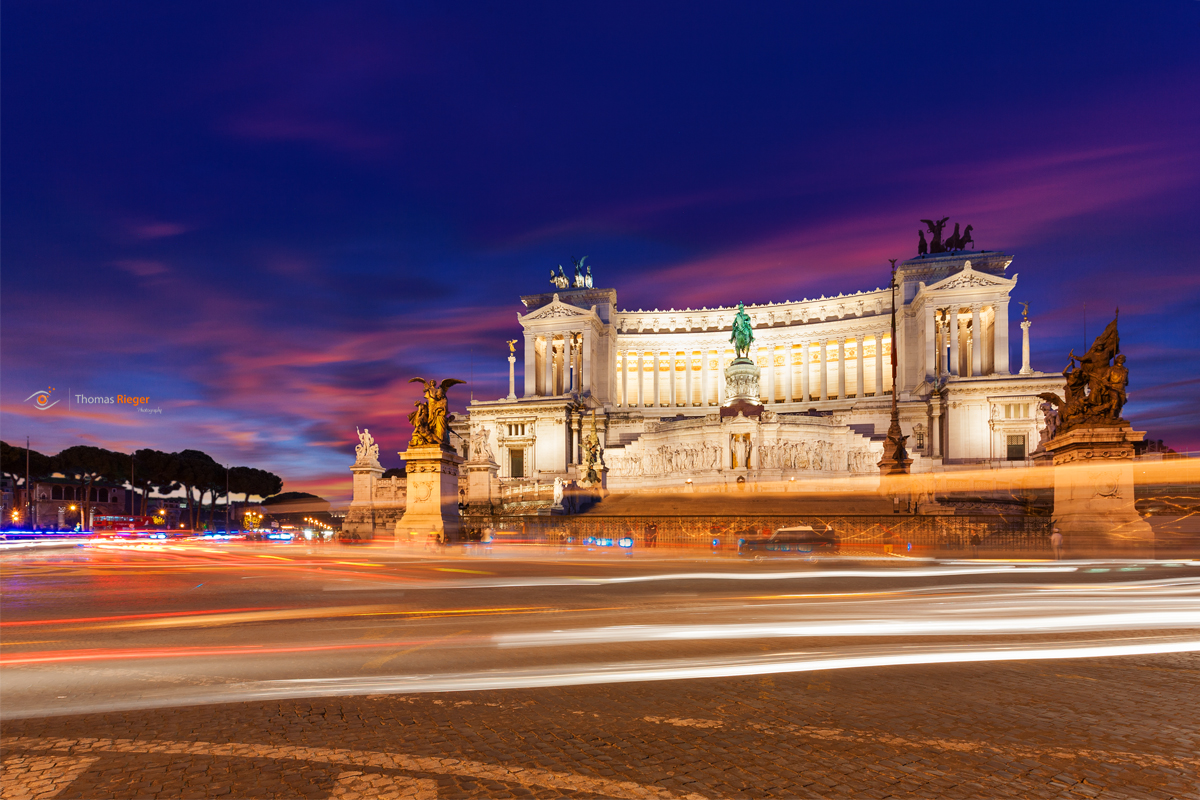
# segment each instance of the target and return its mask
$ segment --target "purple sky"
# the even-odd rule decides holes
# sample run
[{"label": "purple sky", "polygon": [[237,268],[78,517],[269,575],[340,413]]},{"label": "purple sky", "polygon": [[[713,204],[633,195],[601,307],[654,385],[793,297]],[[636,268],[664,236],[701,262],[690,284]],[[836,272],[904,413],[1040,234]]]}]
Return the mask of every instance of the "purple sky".
[{"label": "purple sky", "polygon": [[[506,339],[517,335],[518,295],[546,290],[548,269],[587,253],[599,285],[616,288],[623,308],[777,301],[885,285],[888,258],[914,256],[919,218],[944,215],[975,226],[976,246],[1014,254],[1015,299],[1030,302],[1035,368],[1060,370],[1069,349],[1083,347],[1084,304],[1091,337],[1121,308],[1122,343],[1131,369],[1129,420],[1177,449],[1200,450],[1200,336],[1196,334],[1200,192],[1200,2],[1179,0],[1156,5],[1011,3],[974,11],[954,3],[902,9],[894,4],[628,4],[588,12],[560,4],[162,4],[5,2],[3,31],[0,426],[4,440],[51,452],[81,442],[117,448],[203,449],[219,460],[272,469],[293,489],[347,498],[356,424],[373,429],[389,467],[398,465],[418,376],[474,378],[452,401],[506,393]],[[120,407],[67,408],[67,394],[148,396],[158,415]],[[50,385],[60,404],[43,412],[25,398]]]}]

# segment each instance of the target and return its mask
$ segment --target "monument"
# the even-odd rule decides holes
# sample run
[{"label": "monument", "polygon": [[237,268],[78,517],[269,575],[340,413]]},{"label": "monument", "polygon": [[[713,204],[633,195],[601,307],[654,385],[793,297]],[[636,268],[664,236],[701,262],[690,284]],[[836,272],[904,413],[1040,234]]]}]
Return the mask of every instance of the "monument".
[{"label": "monument", "polygon": [[739,303],[737,312],[734,317],[729,341],[734,345],[734,358],[724,371],[726,382],[726,401],[721,411],[722,417],[739,415],[750,416],[758,416],[762,410],[760,383],[760,368],[748,357],[750,348],[755,339],[752,328],[752,322],[746,311],[743,303]]},{"label": "monument", "polygon": [[1081,358],[1071,351],[1063,376],[1066,384],[1063,397],[1051,392],[1041,393],[1048,437],[1042,446],[1052,455],[1054,467],[1054,519],[1072,555],[1111,555],[1115,550],[1124,555],[1153,555],[1153,529],[1136,513],[1133,474],[1134,445],[1144,439],[1145,432],[1135,431],[1120,415],[1126,400],[1128,373],[1124,356],[1119,354],[1118,313]]},{"label": "monument", "polygon": [[[914,459],[909,457],[906,447],[908,436],[903,434],[900,423],[896,392],[891,393],[891,416],[883,451],[883,457],[877,464],[882,476],[908,475]],[[891,287],[893,295],[893,301],[891,305],[891,321],[892,341],[896,339],[896,307],[894,299],[896,284],[896,259],[891,259],[892,271]],[[897,363],[895,347],[893,348],[891,358],[892,384],[896,384]],[[895,490],[885,480],[881,485],[881,490],[891,492]],[[939,224],[936,234],[939,238],[941,228]],[[930,222],[931,232],[934,226]],[[944,224],[946,220],[942,220],[940,224]]]},{"label": "monument", "polygon": [[401,453],[407,464],[407,503],[405,513],[396,524],[395,539],[397,544],[432,535],[445,542],[458,540],[461,529],[461,518],[458,503],[459,466],[465,460],[450,446],[447,391],[454,385],[465,382],[457,379],[448,379],[438,382],[417,377],[409,380],[424,384],[424,401],[418,401],[409,416],[413,431],[407,450]]},{"label": "monument", "polygon": [[489,442],[488,432],[481,426],[476,426],[472,430],[467,458],[461,470],[467,474],[467,494],[472,513],[491,513],[499,499],[498,480],[499,465],[495,460]]},{"label": "monument", "polygon": [[356,430],[360,443],[355,447],[356,459],[351,467],[353,486],[353,496],[343,528],[346,533],[361,538],[372,538],[376,521],[373,499],[375,492],[375,486],[385,472],[378,461],[379,449],[368,429],[360,431]]}]

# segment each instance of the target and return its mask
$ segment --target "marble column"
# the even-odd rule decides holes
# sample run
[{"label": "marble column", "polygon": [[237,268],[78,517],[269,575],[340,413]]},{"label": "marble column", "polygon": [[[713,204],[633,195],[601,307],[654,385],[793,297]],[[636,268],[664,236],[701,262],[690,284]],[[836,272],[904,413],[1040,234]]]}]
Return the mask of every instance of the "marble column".
[{"label": "marble column", "polygon": [[1030,361],[1030,346],[1029,329],[1031,325],[1031,320],[1025,319],[1021,322],[1022,334],[1022,365],[1018,374],[1025,375],[1030,375],[1032,372]]},{"label": "marble column", "polygon": [[981,309],[980,304],[971,304],[972,316],[972,351],[971,372],[972,376],[981,376],[983,372],[982,367],[982,356],[984,344],[984,338],[982,334],[981,315]]},{"label": "marble column", "polygon": [[660,394],[660,386],[661,352],[656,350],[653,355],[652,389],[651,393],[652,403],[653,407],[657,408],[661,405]]},{"label": "marble column", "polygon": [[552,396],[554,392],[554,348],[553,335],[546,335],[544,338],[545,344],[544,359],[543,364],[544,370],[543,396]]},{"label": "marble column", "polygon": [[685,353],[685,378],[684,383],[685,399],[684,406],[689,408],[694,405],[693,384],[693,351],[689,348]]},{"label": "marble column", "polygon": [[760,351],[765,352],[766,370],[766,402],[771,404],[775,403],[775,359],[774,357],[775,345],[768,345],[760,348]]},{"label": "marble column", "polygon": [[532,397],[536,395],[536,338],[526,332],[524,336],[524,365],[523,376],[525,397]]},{"label": "marble column", "polygon": [[785,394],[786,402],[790,403],[794,402],[794,348],[790,340],[784,346]]},{"label": "marble column", "polygon": [[591,330],[585,329],[582,334],[581,341],[580,366],[580,380],[579,391],[582,393],[591,391],[590,381],[592,380],[592,369],[591,365],[592,349],[592,345]]},{"label": "marble column", "polygon": [[925,304],[924,341],[925,341],[924,380],[931,383],[935,381],[936,375],[936,368],[935,347],[937,336],[937,324],[935,318],[935,309],[927,297]]},{"label": "marble column", "polygon": [[875,367],[875,396],[882,396],[884,392],[884,345],[882,333],[875,333],[874,338],[876,348]]},{"label": "marble column", "polygon": [[857,370],[856,397],[861,398],[865,398],[865,378],[864,361],[865,337],[860,334],[857,338],[856,342],[857,346]]},{"label": "marble column", "polygon": [[710,351],[706,348],[701,348],[701,375],[700,379],[701,385],[701,401],[700,405],[706,407],[710,404],[709,387],[709,369]]},{"label": "marble column", "polygon": [[570,423],[570,443],[568,453],[568,465],[575,465],[579,463],[579,454],[580,450],[579,446],[580,434],[580,414],[569,411]]},{"label": "marble column", "polygon": [[637,407],[643,408],[647,406],[646,400],[645,381],[645,353],[639,350],[637,357],[637,390],[638,398]]},{"label": "marble column", "polygon": [[838,337],[838,399],[844,399],[847,397],[846,380],[845,347],[846,337]]},{"label": "marble column", "polygon": [[726,365],[722,348],[718,348],[716,353],[717,369],[714,379],[717,386],[717,396],[719,405],[724,405],[726,398],[725,392],[726,390],[726,382],[724,378],[724,369]]},{"label": "marble column", "polygon": [[507,400],[516,400],[515,387],[515,355],[511,355],[508,357],[509,367],[509,391]]},{"label": "marble column", "polygon": [[664,390],[664,405],[671,407],[676,406],[676,389],[675,385],[677,358],[677,351],[671,351],[666,356],[666,371],[665,376],[667,381],[667,385]]},{"label": "marble column", "polygon": [[950,374],[956,376],[960,375],[960,361],[959,354],[962,336],[962,333],[959,316],[959,309],[956,304],[950,310],[949,320],[948,324],[950,331]]},{"label": "marble column", "polygon": [[569,388],[565,389],[564,393],[574,393],[579,391],[579,375],[577,365],[578,346],[575,332],[569,332],[564,338],[565,357],[564,362],[564,387],[567,387],[569,376]]},{"label": "marble column", "polygon": [[827,353],[828,349],[826,340],[822,339],[817,342],[820,363],[819,370],[819,388],[820,392],[819,399],[823,401],[828,399]]},{"label": "marble column", "polygon": [[934,393],[930,400],[932,421],[929,433],[932,450],[932,457],[941,457],[942,453],[942,417],[941,400],[939,395]]},{"label": "marble column", "polygon": [[624,408],[629,408],[629,350],[625,350],[620,356],[620,405]]},{"label": "marble column", "polygon": [[1008,301],[1005,300],[994,305],[994,350],[993,361],[995,373],[1003,375],[1010,374],[1009,353],[1009,334]]},{"label": "marble column", "polygon": [[807,402],[810,398],[809,386],[810,358],[811,353],[810,348],[810,344],[806,341],[802,341],[800,345],[801,388],[801,402]]}]

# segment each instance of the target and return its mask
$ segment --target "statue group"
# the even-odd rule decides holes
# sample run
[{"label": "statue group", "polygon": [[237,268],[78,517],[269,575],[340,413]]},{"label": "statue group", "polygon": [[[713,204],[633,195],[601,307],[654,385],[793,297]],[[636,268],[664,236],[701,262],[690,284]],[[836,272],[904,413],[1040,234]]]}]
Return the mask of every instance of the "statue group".
[{"label": "statue group", "polygon": [[1041,406],[1046,421],[1047,439],[1051,439],[1057,432],[1067,430],[1083,424],[1108,425],[1121,423],[1121,412],[1127,400],[1128,370],[1125,366],[1125,356],[1119,354],[1119,336],[1117,324],[1118,311],[1114,318],[1081,358],[1070,351],[1068,364],[1063,372],[1066,383],[1063,398],[1053,392],[1038,395],[1044,402]]},{"label": "statue group", "polygon": [[918,255],[935,254],[965,250],[968,244],[975,244],[972,237],[973,225],[967,225],[960,234],[959,223],[955,223],[953,234],[943,241],[942,232],[950,217],[946,217],[939,220],[924,219],[920,221],[927,226],[931,239],[927,242],[924,231],[918,230],[919,239],[918,248]]},{"label": "statue group", "polygon": [[735,358],[743,359],[748,357],[750,346],[754,340],[750,316],[745,312],[743,303],[739,302],[738,309],[732,325],[732,333],[730,341],[735,345]]},{"label": "statue group", "polygon": [[455,379],[447,379],[440,382],[416,377],[408,381],[424,384],[424,402],[418,401],[414,404],[416,409],[407,416],[413,427],[413,431],[409,447],[431,446],[450,447],[447,409],[448,405],[447,392],[454,385],[466,382]]},{"label": "statue group", "polygon": [[590,266],[584,266],[587,256],[577,259],[573,259],[574,269],[574,277],[573,281],[565,274],[562,265],[559,265],[557,274],[551,268],[550,283],[557,288],[562,289],[576,288],[574,289],[593,288],[593,281]]},{"label": "statue group", "polygon": [[356,459],[358,463],[371,463],[378,464],[379,450],[379,446],[374,440],[368,429],[364,429],[359,432],[356,426],[360,442],[356,447]]},{"label": "statue group", "polygon": [[582,439],[582,462],[580,470],[582,478],[578,483],[585,488],[601,483],[601,472],[603,468],[602,456],[603,451],[600,445],[596,423],[595,412],[593,411],[590,430]]}]

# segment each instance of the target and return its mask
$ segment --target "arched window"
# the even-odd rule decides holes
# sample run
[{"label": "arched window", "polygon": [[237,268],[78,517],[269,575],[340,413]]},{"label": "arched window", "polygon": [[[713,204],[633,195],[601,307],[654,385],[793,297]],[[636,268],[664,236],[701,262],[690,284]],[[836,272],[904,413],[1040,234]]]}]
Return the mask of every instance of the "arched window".
[{"label": "arched window", "polygon": [[56,485],[51,487],[51,500],[63,500],[64,496],[63,487],[60,485]]}]

